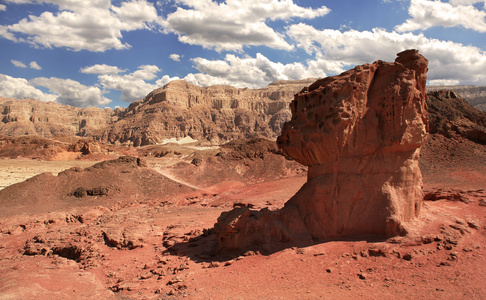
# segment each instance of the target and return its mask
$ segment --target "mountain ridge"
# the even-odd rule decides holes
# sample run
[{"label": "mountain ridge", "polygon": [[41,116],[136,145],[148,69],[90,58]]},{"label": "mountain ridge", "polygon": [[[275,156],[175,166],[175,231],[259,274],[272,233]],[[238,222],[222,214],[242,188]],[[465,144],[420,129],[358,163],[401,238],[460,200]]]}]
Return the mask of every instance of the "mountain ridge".
[{"label": "mountain ridge", "polygon": [[[236,88],[231,86],[218,85],[206,87],[201,87],[182,80],[172,81],[163,87],[153,90],[143,99],[132,102],[127,108],[105,109],[96,107],[80,108],[50,102],[48,103],[32,99],[18,100],[0,97],[0,135],[12,136],[35,135],[46,137],[65,135],[88,137],[103,142],[136,146],[159,144],[170,138],[183,138],[188,136],[196,140],[205,140],[213,144],[220,144],[234,139],[262,137],[274,140],[280,132],[284,122],[290,119],[289,103],[293,100],[295,94],[313,83],[317,79],[306,79],[291,81],[276,81],[261,89]],[[427,86],[428,92],[450,88],[476,108],[486,108],[486,87],[466,86]]]}]

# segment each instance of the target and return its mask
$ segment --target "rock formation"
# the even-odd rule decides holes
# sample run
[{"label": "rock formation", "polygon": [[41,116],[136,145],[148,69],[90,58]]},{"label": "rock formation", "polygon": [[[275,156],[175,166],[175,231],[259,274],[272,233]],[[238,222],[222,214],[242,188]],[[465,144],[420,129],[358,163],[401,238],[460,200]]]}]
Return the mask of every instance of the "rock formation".
[{"label": "rock formation", "polygon": [[478,110],[459,96],[457,92],[449,90],[439,90],[428,93],[427,103],[429,108],[430,128],[430,134],[439,133],[449,138],[458,135],[477,143],[486,144],[486,112]]},{"label": "rock formation", "polygon": [[454,85],[449,86],[427,86],[427,92],[435,92],[441,90],[452,90],[463,99],[473,106],[477,109],[486,112],[486,86]]},{"label": "rock formation", "polygon": [[5,98],[0,97],[0,134],[10,136],[35,135],[46,137],[50,137],[62,135],[73,136],[87,136],[92,132],[116,121],[119,110],[105,109],[90,107],[83,109],[51,102],[47,103],[32,99],[20,100]]},{"label": "rock formation", "polygon": [[200,87],[181,80],[171,82],[162,88],[154,90],[142,100],[134,102],[125,111],[121,120],[110,126],[98,131],[92,135],[95,139],[112,143],[130,144],[135,146],[162,143],[165,139],[190,137],[197,140],[207,140],[213,143],[223,143],[234,139],[259,137],[276,138],[280,132],[282,124],[290,118],[288,106],[295,93],[315,80],[287,81],[277,81],[262,89],[239,89],[229,86],[218,86]]},{"label": "rock formation", "polygon": [[220,249],[243,249],[257,244],[269,250],[281,242],[294,245],[344,237],[368,235],[383,237],[406,234],[406,222],[418,216],[423,198],[421,173],[418,164],[420,147],[427,134],[428,125],[425,84],[428,61],[415,50],[409,50],[399,53],[395,63],[379,61],[357,67],[340,75],[319,80],[297,94],[291,105],[292,119],[285,124],[277,143],[286,154],[308,167],[308,182],[279,211],[255,211],[242,207],[222,214],[215,225]]}]

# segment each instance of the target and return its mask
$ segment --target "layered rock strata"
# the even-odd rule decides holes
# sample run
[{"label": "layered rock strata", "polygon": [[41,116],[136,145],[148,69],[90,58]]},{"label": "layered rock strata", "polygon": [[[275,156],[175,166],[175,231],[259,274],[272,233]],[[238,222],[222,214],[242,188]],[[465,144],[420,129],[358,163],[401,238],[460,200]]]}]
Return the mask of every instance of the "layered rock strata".
[{"label": "layered rock strata", "polygon": [[162,88],[154,90],[142,100],[134,102],[125,110],[121,120],[110,126],[96,132],[92,135],[96,140],[140,146],[151,144],[163,143],[166,139],[190,137],[196,140],[205,140],[218,144],[237,139],[260,137],[275,139],[281,131],[283,123],[289,120],[290,116],[288,105],[293,98],[294,94],[314,81],[308,79],[297,81],[277,81],[262,89],[239,89],[229,86],[218,85],[206,87],[200,87],[182,80],[172,81]]},{"label": "layered rock strata", "polygon": [[70,136],[87,136],[94,131],[109,125],[117,121],[120,113],[120,109],[115,110],[108,108],[104,109],[95,107],[79,108],[67,105],[63,105],[52,102],[47,103],[31,99],[19,100],[0,97],[0,134],[10,136],[36,135],[44,137],[50,137],[63,135]]},{"label": "layered rock strata", "polygon": [[418,164],[420,147],[427,135],[428,125],[425,83],[428,61],[415,50],[408,50],[398,54],[394,63],[380,61],[359,66],[340,75],[319,80],[297,94],[291,105],[292,119],[285,124],[277,143],[285,153],[308,168],[308,181],[279,211],[262,210],[257,212],[243,207],[222,214],[215,225],[220,249],[244,249],[256,244],[270,249],[277,243],[302,244],[323,240],[366,235],[389,237],[406,233],[406,223],[419,215],[423,197],[421,173]]}]

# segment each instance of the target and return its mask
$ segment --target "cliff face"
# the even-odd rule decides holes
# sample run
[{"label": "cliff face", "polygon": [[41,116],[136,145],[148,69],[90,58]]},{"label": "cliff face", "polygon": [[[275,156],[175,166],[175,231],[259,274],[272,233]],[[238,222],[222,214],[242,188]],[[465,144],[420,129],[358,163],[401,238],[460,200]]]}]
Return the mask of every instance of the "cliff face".
[{"label": "cliff face", "polygon": [[427,91],[432,92],[442,90],[453,90],[462,98],[477,109],[481,110],[486,112],[486,86],[473,86],[460,85],[456,86],[427,86]]},{"label": "cliff face", "polygon": [[57,104],[52,102],[47,103],[31,99],[23,100],[19,100],[4,98],[0,97],[0,134],[9,136],[32,135],[47,137],[62,135],[75,136],[87,136],[93,131],[113,123],[118,119],[117,115],[118,111],[91,107],[83,109],[70,106]]},{"label": "cliff face", "polygon": [[154,90],[142,100],[132,103],[123,114],[122,119],[109,127],[96,131],[92,135],[95,139],[112,143],[117,142],[137,146],[160,143],[169,138],[182,138],[188,136],[197,140],[208,140],[214,143],[220,143],[241,138],[251,138],[259,136],[272,139],[276,138],[280,132],[284,122],[290,119],[290,111],[288,106],[294,95],[304,87],[315,80],[310,79],[298,81],[281,81],[275,82],[262,89],[239,89],[229,86],[220,86],[200,87],[181,80],[171,82],[162,88]]}]

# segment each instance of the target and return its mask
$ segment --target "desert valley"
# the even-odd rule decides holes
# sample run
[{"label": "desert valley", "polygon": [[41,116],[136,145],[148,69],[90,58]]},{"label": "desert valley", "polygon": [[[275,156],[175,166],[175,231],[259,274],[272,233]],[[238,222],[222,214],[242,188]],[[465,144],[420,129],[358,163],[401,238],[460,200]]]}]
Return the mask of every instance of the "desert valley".
[{"label": "desert valley", "polygon": [[486,89],[482,87],[425,87],[427,60],[414,51],[404,51],[395,61],[364,64],[335,77],[294,81],[277,81],[262,89],[239,89],[228,86],[199,87],[182,80],[173,81],[123,109],[79,108],[48,102],[0,98],[0,299],[432,299],[484,299],[486,295]]}]

